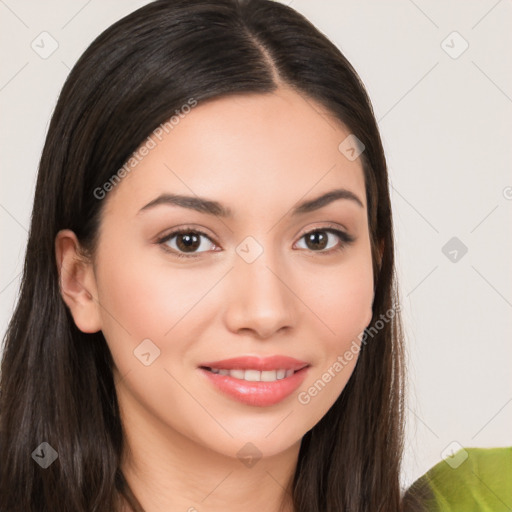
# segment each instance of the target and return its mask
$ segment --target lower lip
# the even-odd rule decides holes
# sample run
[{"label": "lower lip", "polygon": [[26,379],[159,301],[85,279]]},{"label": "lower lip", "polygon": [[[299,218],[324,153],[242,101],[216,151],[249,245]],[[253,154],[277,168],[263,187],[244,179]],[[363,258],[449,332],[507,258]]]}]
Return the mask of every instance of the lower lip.
[{"label": "lower lip", "polygon": [[270,406],[279,403],[293,393],[302,383],[305,379],[308,368],[307,366],[288,377],[270,382],[265,382],[259,381],[253,382],[234,378],[228,375],[224,375],[216,374],[202,368],[198,368],[220,391],[240,402],[248,405],[261,407]]}]

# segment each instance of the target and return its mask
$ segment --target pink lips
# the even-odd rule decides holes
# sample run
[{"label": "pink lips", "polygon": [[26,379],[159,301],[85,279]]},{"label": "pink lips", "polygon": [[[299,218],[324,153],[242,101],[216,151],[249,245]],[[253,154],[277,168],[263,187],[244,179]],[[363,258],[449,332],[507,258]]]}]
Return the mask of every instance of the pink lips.
[{"label": "pink lips", "polygon": [[[246,356],[216,361],[201,363],[199,370],[217,389],[240,402],[249,405],[262,407],[277,404],[295,391],[305,379],[309,366],[308,362],[285,356],[277,355],[269,357]],[[227,375],[222,375],[209,370],[213,368],[219,370],[256,370],[260,371],[293,370],[293,375],[272,381],[249,381]]]}]

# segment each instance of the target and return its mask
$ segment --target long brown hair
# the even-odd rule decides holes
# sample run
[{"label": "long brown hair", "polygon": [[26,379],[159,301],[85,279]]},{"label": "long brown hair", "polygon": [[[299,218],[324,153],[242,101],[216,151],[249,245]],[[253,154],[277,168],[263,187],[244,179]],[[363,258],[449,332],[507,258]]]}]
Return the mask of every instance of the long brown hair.
[{"label": "long brown hair", "polygon": [[[51,120],[40,162],[19,299],[5,336],[0,385],[0,510],[12,512],[42,511],[109,512],[119,509],[122,494],[135,510],[142,510],[120,471],[123,435],[112,371],[113,360],[102,332],[87,334],[78,330],[61,296],[54,247],[56,232],[67,227],[75,232],[84,249],[94,254],[103,202],[93,193],[117,172],[149,134],[191,98],[199,101],[246,92],[266,94],[284,82],[304,97],[320,102],[365,145],[361,158],[365,180],[375,282],[372,325],[393,309],[394,314],[362,344],[357,364],[343,392],[319,423],[304,435],[292,488],[295,512],[395,512],[401,509],[400,469],[404,430],[404,352],[394,260],[394,241],[386,161],[370,100],[358,75],[339,49],[304,17],[290,7],[271,0],[159,0],[142,7],[111,26],[94,40],[73,68],[64,85]],[[30,456],[45,441],[58,453],[58,459],[44,470]]]}]

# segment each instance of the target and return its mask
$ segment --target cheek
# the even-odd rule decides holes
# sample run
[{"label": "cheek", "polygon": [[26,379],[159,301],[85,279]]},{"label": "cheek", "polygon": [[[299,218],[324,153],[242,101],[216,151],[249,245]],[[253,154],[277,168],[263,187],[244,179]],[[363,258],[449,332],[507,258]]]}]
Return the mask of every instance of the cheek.
[{"label": "cheek", "polygon": [[133,362],[133,350],[145,339],[151,339],[161,351],[170,349],[177,354],[185,347],[180,347],[179,340],[167,347],[163,347],[163,341],[171,338],[176,331],[173,326],[180,328],[190,320],[188,314],[200,300],[208,288],[206,282],[198,279],[196,273],[176,270],[171,271],[163,265],[150,260],[142,253],[133,250],[127,252],[127,256],[116,262],[108,258],[102,258],[97,277],[99,301],[101,305],[102,330],[118,365],[132,366]]},{"label": "cheek", "polygon": [[323,326],[316,330],[318,348],[314,369],[299,391],[297,399],[303,408],[304,416],[307,420],[307,428],[312,428],[326,413],[342,392],[350,378],[358,360],[361,335],[372,319],[373,277],[371,259],[365,252],[363,257],[356,258],[339,267],[335,274],[332,269],[326,270],[326,275],[317,274],[314,287],[307,300],[316,306],[311,308],[320,319]]},{"label": "cheek", "polygon": [[310,283],[309,302],[305,301],[314,313],[324,324],[324,339],[331,340],[330,346],[341,348],[362,332],[371,321],[373,296],[373,276],[371,258],[365,251],[362,257],[356,257],[337,267],[332,267],[316,273]]}]

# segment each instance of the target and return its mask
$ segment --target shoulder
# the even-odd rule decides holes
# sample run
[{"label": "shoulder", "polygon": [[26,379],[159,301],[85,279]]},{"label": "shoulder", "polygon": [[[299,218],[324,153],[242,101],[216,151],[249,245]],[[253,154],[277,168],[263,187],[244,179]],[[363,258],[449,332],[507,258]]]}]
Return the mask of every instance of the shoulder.
[{"label": "shoulder", "polygon": [[495,512],[512,510],[512,447],[488,448],[468,448],[461,449],[442,460],[414,482],[406,492],[404,498],[405,510],[422,510],[432,512],[459,512],[477,511]]}]

